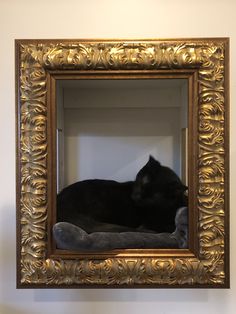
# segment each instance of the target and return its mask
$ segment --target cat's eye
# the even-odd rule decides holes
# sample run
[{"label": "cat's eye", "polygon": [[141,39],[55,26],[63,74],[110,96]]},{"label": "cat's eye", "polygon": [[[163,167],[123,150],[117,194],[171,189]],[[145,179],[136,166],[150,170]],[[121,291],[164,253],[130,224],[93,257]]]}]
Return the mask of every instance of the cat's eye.
[{"label": "cat's eye", "polygon": [[142,184],[144,185],[148,185],[149,184],[151,179],[150,178],[149,176],[144,176],[142,180]]}]

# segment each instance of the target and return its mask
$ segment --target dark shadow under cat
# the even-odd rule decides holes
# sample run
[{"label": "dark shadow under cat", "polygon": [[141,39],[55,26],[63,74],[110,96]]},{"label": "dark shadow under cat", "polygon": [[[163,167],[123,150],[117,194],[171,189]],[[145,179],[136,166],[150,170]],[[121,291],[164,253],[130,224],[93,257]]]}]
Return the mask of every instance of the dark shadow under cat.
[{"label": "dark shadow under cat", "polygon": [[[69,223],[63,226],[65,231],[73,225],[80,228],[88,234],[98,232],[121,233],[131,232],[140,233],[174,233],[176,229],[175,217],[178,209],[187,206],[187,199],[185,192],[187,188],[181,181],[174,171],[167,167],[163,166],[151,156],[145,166],[138,172],[135,181],[121,183],[109,180],[87,180],[75,183],[65,188],[58,194],[57,201],[57,221]],[[57,232],[57,242],[59,234],[62,236],[60,224],[60,233]],[[56,232],[54,227],[54,238]]]}]

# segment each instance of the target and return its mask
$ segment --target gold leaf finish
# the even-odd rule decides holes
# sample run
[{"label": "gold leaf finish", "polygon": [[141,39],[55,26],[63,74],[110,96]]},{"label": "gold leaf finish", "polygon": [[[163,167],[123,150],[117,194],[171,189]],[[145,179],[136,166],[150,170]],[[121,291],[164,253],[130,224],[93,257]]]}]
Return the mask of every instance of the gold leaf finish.
[{"label": "gold leaf finish", "polygon": [[[115,41],[25,41],[17,41],[19,99],[18,103],[19,193],[18,219],[19,229],[19,281],[21,286],[67,287],[86,286],[107,286],[124,287],[137,286],[158,287],[190,287],[194,286],[205,287],[224,286],[226,279],[225,250],[226,212],[225,196],[226,160],[226,92],[225,88],[227,39],[217,39],[199,40],[190,40]],[[197,107],[198,122],[197,139],[197,167],[199,180],[197,184],[197,208],[194,209],[198,218],[196,240],[199,250],[196,257],[192,254],[170,256],[154,251],[150,256],[145,254],[115,255],[83,258],[79,255],[72,258],[54,257],[47,256],[48,242],[48,202],[47,198],[49,174],[48,161],[48,112],[47,95],[49,91],[47,84],[47,73],[64,71],[105,71],[123,71],[128,73],[132,71],[164,71],[173,70],[192,70],[197,72],[198,82],[198,98],[193,105]]]}]

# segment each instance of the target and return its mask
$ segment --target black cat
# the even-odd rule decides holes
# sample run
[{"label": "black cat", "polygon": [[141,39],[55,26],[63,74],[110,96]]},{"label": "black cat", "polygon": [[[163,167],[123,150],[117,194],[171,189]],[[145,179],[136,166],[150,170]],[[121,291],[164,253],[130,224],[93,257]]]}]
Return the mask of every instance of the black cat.
[{"label": "black cat", "polygon": [[183,185],[179,178],[170,168],[163,166],[150,155],[149,161],[138,173],[135,181],[120,183],[109,180],[87,180],[75,183],[67,187],[60,192],[57,198],[57,222],[65,221],[78,226],[83,229],[88,233],[103,231],[114,232],[134,231],[149,232],[174,232],[175,228],[175,216],[178,208],[187,205],[187,198],[184,193],[187,187]]}]

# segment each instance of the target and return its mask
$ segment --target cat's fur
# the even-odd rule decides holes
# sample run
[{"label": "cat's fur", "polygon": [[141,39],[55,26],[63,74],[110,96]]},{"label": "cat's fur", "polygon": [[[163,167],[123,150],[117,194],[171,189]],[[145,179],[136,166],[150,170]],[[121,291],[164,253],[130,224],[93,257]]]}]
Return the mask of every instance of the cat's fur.
[{"label": "cat's fur", "polygon": [[170,168],[163,166],[150,155],[149,161],[138,173],[135,181],[120,183],[109,180],[87,180],[75,183],[67,187],[60,192],[57,198],[57,222],[62,221],[71,223],[78,226],[83,229],[88,233],[104,231],[113,232],[135,231],[144,232],[150,231],[159,232],[174,232],[175,228],[175,220],[176,212],[179,207],[187,205],[187,199],[184,192],[187,188],[182,183],[176,174]]}]

